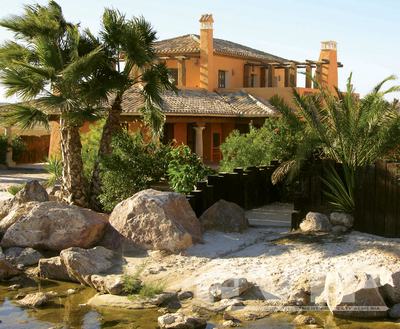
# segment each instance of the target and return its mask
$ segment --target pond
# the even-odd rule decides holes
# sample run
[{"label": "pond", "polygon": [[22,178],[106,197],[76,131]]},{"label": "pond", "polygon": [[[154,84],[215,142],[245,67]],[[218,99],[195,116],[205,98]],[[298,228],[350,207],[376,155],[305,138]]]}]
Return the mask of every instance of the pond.
[{"label": "pond", "polygon": [[[153,329],[158,328],[157,319],[161,314],[156,309],[146,310],[126,310],[102,307],[94,308],[86,305],[87,301],[97,293],[94,289],[74,283],[50,280],[37,280],[26,279],[19,281],[5,281],[0,283],[0,328],[52,328],[56,329],[69,328],[95,329],[100,328],[132,328]],[[345,319],[335,318],[328,312],[316,312],[312,313],[304,313],[304,315],[310,315],[315,318],[318,324],[324,328],[341,328],[349,329],[374,328],[387,329],[396,327],[400,325],[383,320],[377,321],[364,321],[353,319]],[[245,324],[241,324],[241,328],[259,329],[264,328],[293,328],[297,326],[292,322],[296,315],[292,315],[280,313],[275,313],[263,319]],[[47,293],[51,291],[55,292],[59,295],[53,298],[43,306],[33,308],[20,306],[16,302],[16,296],[21,293],[30,293],[39,291]],[[211,317],[207,328],[221,328],[222,316]],[[19,284],[23,287],[18,290],[9,290],[8,287],[14,284]],[[68,294],[69,289],[74,289],[74,293]]]}]

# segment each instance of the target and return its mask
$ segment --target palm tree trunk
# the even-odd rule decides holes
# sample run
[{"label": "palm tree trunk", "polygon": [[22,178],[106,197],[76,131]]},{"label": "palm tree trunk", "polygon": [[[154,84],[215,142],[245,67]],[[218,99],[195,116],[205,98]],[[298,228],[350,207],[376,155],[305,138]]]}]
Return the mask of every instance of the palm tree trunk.
[{"label": "palm tree trunk", "polygon": [[63,190],[67,191],[68,195],[68,203],[83,207],[88,207],[86,186],[83,173],[83,165],[81,151],[82,146],[79,131],[80,126],[75,126],[71,127],[66,124],[64,120],[61,119],[60,129],[61,135],[61,148],[63,164]]},{"label": "palm tree trunk", "polygon": [[120,124],[119,122],[122,111],[121,103],[122,101],[122,96],[118,93],[111,107],[108,112],[108,116],[105,124],[103,128],[103,133],[100,141],[98,155],[94,166],[91,183],[90,190],[90,199],[89,197],[90,208],[96,211],[102,211],[102,206],[99,199],[99,195],[102,193],[101,174],[101,170],[99,166],[99,160],[101,155],[110,156],[113,151],[111,144],[112,136],[121,130]]}]

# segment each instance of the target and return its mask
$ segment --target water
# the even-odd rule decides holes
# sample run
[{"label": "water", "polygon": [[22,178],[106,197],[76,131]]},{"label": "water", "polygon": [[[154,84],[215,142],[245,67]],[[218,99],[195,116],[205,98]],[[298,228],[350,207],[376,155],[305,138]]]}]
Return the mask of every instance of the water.
[{"label": "water", "polygon": [[[126,310],[111,308],[86,306],[87,301],[97,293],[94,289],[73,283],[49,280],[41,280],[37,281],[26,279],[22,281],[12,282],[0,282],[0,328],[14,329],[29,328],[52,328],[56,329],[67,328],[95,329],[102,328],[130,328],[153,329],[158,328],[157,319],[160,315],[156,309],[146,310]],[[330,312],[310,312],[303,315],[311,315],[317,322],[321,326],[328,329],[342,328],[347,329],[366,329],[373,328],[386,329],[400,327],[400,324],[396,324],[387,320],[371,321],[365,321],[354,319],[348,319],[334,318]],[[275,313],[261,320],[241,324],[241,328],[257,329],[266,328],[277,328],[284,329],[297,327],[292,322],[296,315]],[[20,306],[16,302],[15,296],[22,292],[29,293],[38,291],[45,292],[56,291],[59,295],[43,306],[33,308]],[[218,315],[211,318],[206,329],[221,328],[222,316]],[[21,284],[22,288],[17,291],[11,291],[6,288],[15,283]],[[68,289],[74,289],[76,293],[69,295],[67,293]]]}]

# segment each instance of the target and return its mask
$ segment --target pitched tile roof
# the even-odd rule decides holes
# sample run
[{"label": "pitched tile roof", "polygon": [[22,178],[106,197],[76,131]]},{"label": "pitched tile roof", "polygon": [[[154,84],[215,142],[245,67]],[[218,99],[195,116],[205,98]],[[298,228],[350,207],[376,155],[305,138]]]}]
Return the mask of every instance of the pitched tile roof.
[{"label": "pitched tile roof", "polygon": [[[267,101],[249,94],[243,90],[233,92],[229,91],[208,92],[200,90],[179,90],[178,94],[168,91],[162,95],[163,103],[161,110],[167,115],[179,115],[192,116],[203,115],[229,117],[265,117],[276,114],[275,110]],[[139,108],[144,106],[145,103],[138,87],[132,87],[125,95],[122,103],[123,113],[135,115],[139,114]]]},{"label": "pitched tile roof", "polygon": [[[238,56],[250,59],[255,59],[264,61],[285,62],[289,60],[258,50],[225,40],[213,38],[214,53],[224,54]],[[158,54],[196,53],[200,52],[200,35],[189,34],[182,36],[155,42],[155,49]]]}]

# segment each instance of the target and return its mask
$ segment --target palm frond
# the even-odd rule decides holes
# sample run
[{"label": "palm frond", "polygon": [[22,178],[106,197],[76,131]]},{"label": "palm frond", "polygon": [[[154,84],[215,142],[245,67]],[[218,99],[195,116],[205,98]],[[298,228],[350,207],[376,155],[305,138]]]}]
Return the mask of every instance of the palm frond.
[{"label": "palm frond", "polygon": [[8,125],[15,125],[24,130],[34,129],[33,128],[38,125],[43,125],[46,130],[50,130],[50,128],[47,114],[39,109],[29,104],[11,104],[4,107],[9,111],[1,113],[1,118],[4,123]]},{"label": "palm frond", "polygon": [[278,167],[273,173],[271,177],[272,184],[274,184],[274,185],[281,181],[286,177],[292,172],[292,170],[296,164],[296,160],[292,159],[294,160],[289,160],[282,163],[278,166]]}]

